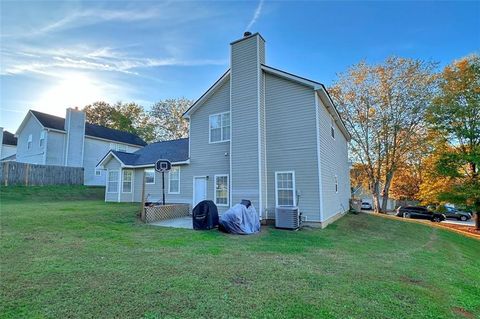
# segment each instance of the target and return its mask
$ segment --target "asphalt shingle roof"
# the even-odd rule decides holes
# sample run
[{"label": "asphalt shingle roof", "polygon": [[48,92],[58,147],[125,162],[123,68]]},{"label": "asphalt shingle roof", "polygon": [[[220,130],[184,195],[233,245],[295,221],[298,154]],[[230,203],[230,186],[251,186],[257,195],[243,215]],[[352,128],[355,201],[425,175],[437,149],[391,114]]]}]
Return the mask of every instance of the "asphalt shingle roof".
[{"label": "asphalt shingle roof", "polygon": [[[145,146],[146,142],[144,141],[138,136],[132,133],[127,132],[109,128],[89,123],[85,123],[85,135],[131,144],[136,145]],[[44,127],[64,131],[64,127],[65,119],[60,117],[36,111],[31,110],[32,114],[37,118]]]},{"label": "asphalt shingle roof", "polygon": [[189,142],[188,138],[160,142],[152,143],[133,153],[129,153],[120,151],[112,151],[125,165],[140,166],[153,164],[160,159],[166,159],[172,162],[180,162],[188,160],[189,152]]},{"label": "asphalt shingle roof", "polygon": [[15,146],[17,145],[17,139],[14,135],[14,134],[7,131],[3,131],[3,141],[2,143],[6,145],[10,145]]}]

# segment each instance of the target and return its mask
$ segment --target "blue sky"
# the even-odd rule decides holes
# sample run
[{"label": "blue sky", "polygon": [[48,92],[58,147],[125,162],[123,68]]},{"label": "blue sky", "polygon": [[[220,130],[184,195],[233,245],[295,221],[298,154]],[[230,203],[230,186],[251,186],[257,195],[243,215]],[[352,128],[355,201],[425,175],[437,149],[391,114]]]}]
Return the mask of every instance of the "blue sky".
[{"label": "blue sky", "polygon": [[157,100],[184,96],[196,100],[228,67],[230,42],[241,37],[244,31],[260,32],[266,40],[267,64],[330,85],[335,79],[337,74],[363,59],[370,63],[377,63],[392,55],[438,61],[441,67],[460,57],[480,50],[480,2],[408,1],[403,2],[287,1],[207,1],[140,1],[124,2],[116,1],[94,2],[68,1],[64,2],[20,1],[7,1],[1,0],[0,125],[14,132],[30,108],[64,117],[66,107],[80,106],[101,99],[109,102],[122,101],[135,101],[147,109]]}]

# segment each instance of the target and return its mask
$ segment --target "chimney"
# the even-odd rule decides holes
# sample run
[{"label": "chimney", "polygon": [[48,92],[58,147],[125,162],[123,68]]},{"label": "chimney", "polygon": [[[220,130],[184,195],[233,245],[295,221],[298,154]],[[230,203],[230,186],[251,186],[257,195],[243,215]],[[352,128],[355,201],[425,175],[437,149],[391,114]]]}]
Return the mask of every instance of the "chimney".
[{"label": "chimney", "polygon": [[66,133],[65,165],[66,166],[83,167],[83,152],[84,146],[85,126],[86,116],[84,112],[80,110],[76,107],[75,109],[71,108],[67,108],[64,126]]},{"label": "chimney", "polygon": [[[230,79],[231,91],[231,113],[230,117],[231,129],[230,149],[231,169],[230,183],[231,187],[231,204],[237,204],[244,198],[248,198],[263,216],[263,210],[266,206],[265,197],[266,190],[265,167],[265,156],[262,150],[265,146],[265,116],[263,93],[263,72],[261,67],[265,62],[265,41],[259,33],[245,32],[242,38],[231,43],[231,75]],[[248,157],[243,156],[246,149],[249,153]]]}]

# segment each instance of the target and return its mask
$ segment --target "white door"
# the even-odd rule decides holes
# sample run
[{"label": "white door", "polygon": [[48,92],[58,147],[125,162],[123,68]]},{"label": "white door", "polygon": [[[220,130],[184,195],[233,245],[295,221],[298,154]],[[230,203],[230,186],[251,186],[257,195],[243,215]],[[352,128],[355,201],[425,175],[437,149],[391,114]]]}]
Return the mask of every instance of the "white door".
[{"label": "white door", "polygon": [[193,196],[194,196],[193,200],[194,200],[193,206],[206,199],[207,182],[205,177],[194,177],[194,192]]}]

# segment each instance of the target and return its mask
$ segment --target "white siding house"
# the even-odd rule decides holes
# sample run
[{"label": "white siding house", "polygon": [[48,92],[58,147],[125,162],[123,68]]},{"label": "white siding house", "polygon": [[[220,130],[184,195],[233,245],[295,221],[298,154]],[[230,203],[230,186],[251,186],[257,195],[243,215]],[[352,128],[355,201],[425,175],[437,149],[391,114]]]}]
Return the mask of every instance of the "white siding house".
[{"label": "white siding house", "polygon": [[85,185],[105,186],[106,173],[96,168],[98,161],[111,149],[133,152],[147,144],[137,135],[88,123],[85,118],[85,113],[77,109],[67,108],[66,119],[37,111],[30,110],[25,117],[16,133],[18,140],[16,159],[19,162],[47,165],[54,165],[78,167],[84,167],[84,181]]},{"label": "white siding house", "polygon": [[[217,204],[220,214],[243,199],[250,199],[262,218],[273,220],[277,206],[298,206],[306,220],[324,227],[349,209],[350,190],[347,146],[350,136],[325,88],[322,84],[265,65],[265,42],[261,34],[247,34],[241,39],[231,43],[231,68],[200,97],[184,115],[190,122],[190,139],[156,143],[132,154],[112,151],[106,154],[98,167],[111,171],[112,187],[105,197],[106,201],[141,201],[143,178],[145,169],[152,170],[156,160],[162,158],[172,160],[175,171],[167,176],[167,185],[175,190],[167,193],[167,201],[177,203],[187,203],[193,206],[203,199],[211,199]],[[145,188],[145,196],[150,200],[160,200],[161,182],[158,173],[149,173],[149,181]],[[122,175],[114,172],[134,169],[134,195],[125,197],[118,186],[122,181]]]}]

